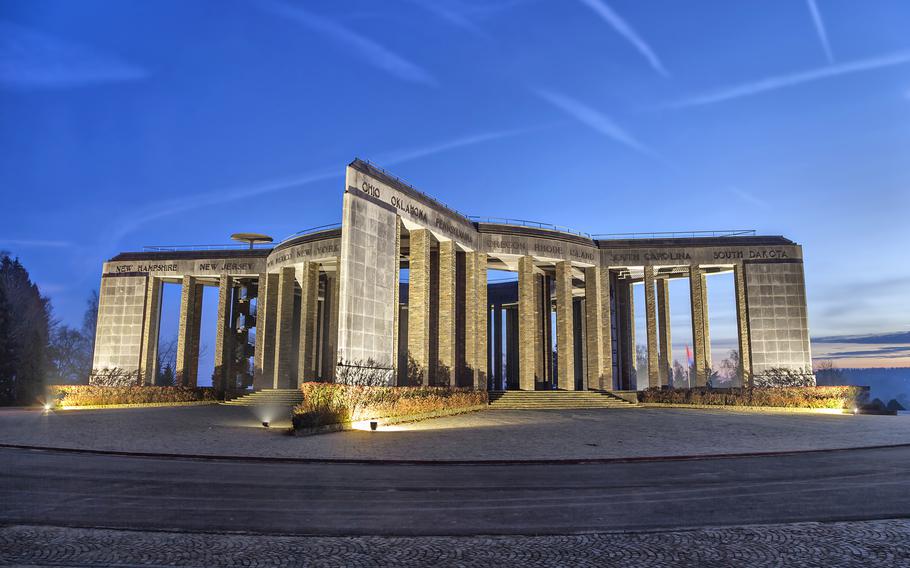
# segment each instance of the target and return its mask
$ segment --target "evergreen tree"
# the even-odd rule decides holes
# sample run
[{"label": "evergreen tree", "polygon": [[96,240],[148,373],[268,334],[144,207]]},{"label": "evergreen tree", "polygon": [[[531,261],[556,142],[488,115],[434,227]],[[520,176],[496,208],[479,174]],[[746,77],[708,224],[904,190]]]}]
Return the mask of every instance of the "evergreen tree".
[{"label": "evergreen tree", "polygon": [[9,253],[0,253],[0,289],[4,298],[2,319],[5,328],[0,339],[0,353],[8,354],[0,368],[0,404],[31,404],[39,400],[48,366],[48,345],[50,324],[49,301],[40,295],[38,288],[30,279],[27,271],[18,260],[10,258]]}]

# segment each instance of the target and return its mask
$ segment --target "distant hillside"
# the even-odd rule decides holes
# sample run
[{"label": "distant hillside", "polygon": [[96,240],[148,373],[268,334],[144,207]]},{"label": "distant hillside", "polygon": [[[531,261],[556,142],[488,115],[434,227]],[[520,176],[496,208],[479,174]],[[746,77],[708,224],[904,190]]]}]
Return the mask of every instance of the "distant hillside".
[{"label": "distant hillside", "polygon": [[846,385],[869,386],[871,390],[870,394],[871,398],[878,398],[887,403],[890,399],[896,399],[906,408],[910,408],[910,368],[847,368],[839,369],[824,370],[816,372],[817,384],[822,385]]}]

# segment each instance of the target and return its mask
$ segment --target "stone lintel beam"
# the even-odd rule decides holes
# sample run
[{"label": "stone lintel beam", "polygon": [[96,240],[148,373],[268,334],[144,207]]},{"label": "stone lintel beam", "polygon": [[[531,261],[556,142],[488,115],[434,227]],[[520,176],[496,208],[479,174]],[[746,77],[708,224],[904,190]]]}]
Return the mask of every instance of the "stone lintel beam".
[{"label": "stone lintel beam", "polygon": [[672,381],[672,348],[670,315],[669,298],[669,280],[666,278],[661,278],[656,281],[657,289],[657,308],[659,328],[659,342],[660,346],[659,365],[660,385],[665,386],[670,385]]},{"label": "stone lintel beam", "polygon": [[149,385],[154,385],[157,373],[158,345],[161,310],[161,299],[162,281],[159,277],[150,276],[147,281],[145,313],[143,322],[141,344],[141,356],[139,370],[140,384]]},{"label": "stone lintel beam", "polygon": [[575,390],[574,322],[572,280],[572,270],[570,262],[562,261],[556,263],[556,311],[558,366],[558,385],[560,390]]},{"label": "stone lintel beam", "polygon": [[430,299],[431,261],[430,257],[432,236],[429,230],[425,229],[410,230],[409,289],[408,318],[408,360],[414,376],[408,377],[411,384],[429,385],[430,372],[430,332],[431,304]]}]

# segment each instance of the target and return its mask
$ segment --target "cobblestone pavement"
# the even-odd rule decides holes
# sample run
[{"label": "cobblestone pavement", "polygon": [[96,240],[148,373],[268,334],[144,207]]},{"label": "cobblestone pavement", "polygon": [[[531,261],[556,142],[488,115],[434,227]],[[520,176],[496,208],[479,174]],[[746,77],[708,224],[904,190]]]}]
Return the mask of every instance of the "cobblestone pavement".
[{"label": "cobblestone pavement", "polygon": [[[0,443],[134,452],[330,459],[471,460],[588,459],[843,448],[910,443],[910,417],[755,413],[712,410],[633,408],[613,409],[528,411],[492,410],[383,428],[376,432],[353,431],[306,437],[287,436],[276,416],[259,416],[249,407],[210,406],[94,410],[53,413],[0,410]],[[273,428],[261,428],[264,418],[272,419]]]},{"label": "cobblestone pavement", "polygon": [[910,519],[831,523],[807,523],[640,533],[613,533],[536,537],[295,537],[125,531],[27,526],[0,527],[0,565],[85,566],[346,566],[593,566],[616,565],[645,566],[834,566],[910,566]]}]

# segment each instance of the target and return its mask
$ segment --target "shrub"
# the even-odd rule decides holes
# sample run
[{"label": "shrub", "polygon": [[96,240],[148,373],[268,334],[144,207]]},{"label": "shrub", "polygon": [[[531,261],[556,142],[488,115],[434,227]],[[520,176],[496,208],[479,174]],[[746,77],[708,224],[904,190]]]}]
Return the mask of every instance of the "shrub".
[{"label": "shrub", "polygon": [[82,406],[98,406],[122,404],[167,403],[205,401],[216,401],[215,392],[210,388],[143,386],[110,386],[88,385],[55,385],[48,387],[48,401],[57,406],[77,407]]},{"label": "shrub", "polygon": [[640,392],[639,401],[645,403],[746,406],[847,409],[864,404],[868,397],[868,388],[855,386],[811,386],[807,387],[768,387],[713,389],[705,387],[686,389],[670,389],[650,388]]},{"label": "shrub", "polygon": [[463,408],[482,405],[488,402],[486,391],[444,387],[403,387],[361,386],[341,384],[309,382],[301,385],[304,401],[294,409],[293,423],[295,428],[302,428],[379,418],[425,413],[446,409]]}]

